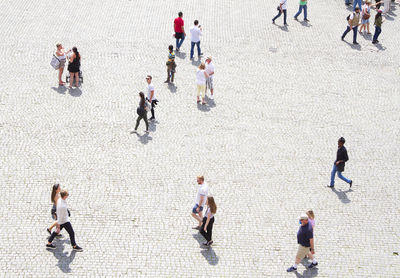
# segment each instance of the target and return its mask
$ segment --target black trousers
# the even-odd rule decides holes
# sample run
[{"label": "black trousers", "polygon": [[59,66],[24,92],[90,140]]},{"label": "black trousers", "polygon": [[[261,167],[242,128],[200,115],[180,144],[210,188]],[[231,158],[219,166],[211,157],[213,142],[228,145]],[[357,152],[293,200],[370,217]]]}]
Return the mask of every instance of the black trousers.
[{"label": "black trousers", "polygon": [[[283,9],[284,19],[284,24],[287,24],[287,10],[285,9]],[[280,9],[279,8],[278,15],[273,18],[273,22],[274,21],[281,16],[282,13]]]},{"label": "black trousers", "polygon": [[140,123],[141,119],[143,119],[146,125],[146,131],[148,131],[149,124],[148,123],[147,114],[147,110],[142,116],[138,115],[138,117],[136,123],[135,129],[136,131]]},{"label": "black trousers", "polygon": [[204,217],[202,226],[200,230],[200,232],[207,241],[208,242],[212,240],[212,232],[214,220],[214,217],[211,218],[208,225],[207,226],[207,232],[204,231],[204,227],[206,223],[207,219],[207,217]]},{"label": "black trousers", "polygon": [[[66,223],[60,225],[60,232],[64,227],[68,233],[70,237],[71,245],[74,246],[76,245],[75,238],[75,236],[74,231],[70,222],[66,222]],[[57,234],[56,232],[53,232],[50,237],[48,241],[51,243],[54,239]]]},{"label": "black trousers", "polygon": [[[153,119],[155,118],[154,111],[154,107],[157,105],[158,101],[157,99],[153,99],[151,103],[151,114]],[[149,101],[147,98],[146,99]]]}]

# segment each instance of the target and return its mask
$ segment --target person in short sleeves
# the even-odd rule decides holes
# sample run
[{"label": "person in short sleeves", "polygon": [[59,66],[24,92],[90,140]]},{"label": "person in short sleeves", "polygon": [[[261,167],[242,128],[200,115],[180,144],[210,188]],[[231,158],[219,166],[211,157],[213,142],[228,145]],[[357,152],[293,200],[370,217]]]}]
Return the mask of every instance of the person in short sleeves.
[{"label": "person in short sleeves", "polygon": [[201,227],[200,232],[204,237],[207,241],[202,245],[209,246],[213,243],[212,237],[212,233],[214,221],[215,220],[214,216],[216,212],[217,208],[213,197],[208,195],[206,204],[208,208],[207,209],[203,219],[203,223]]},{"label": "person in short sleeves", "polygon": [[375,28],[375,32],[374,34],[372,43],[375,44],[379,42],[378,39],[379,36],[381,32],[381,28],[382,24],[384,21],[382,18],[382,11],[380,10],[378,10],[377,14],[376,14],[374,22]]},{"label": "person in short sleeves", "polygon": [[284,16],[284,25],[288,25],[287,22],[287,0],[280,0],[280,4],[278,8],[278,15],[276,16],[272,19],[273,23],[274,24],[275,24],[275,20],[281,16],[283,12]]},{"label": "person in short sleeves", "polygon": [[184,26],[183,13],[179,11],[178,16],[174,21],[174,27],[176,42],[176,51],[180,51],[180,48],[186,36],[185,29],[184,31]]},{"label": "person in short sleeves", "polygon": [[345,37],[352,29],[353,31],[353,44],[354,44],[358,45],[357,38],[357,31],[360,21],[360,9],[357,7],[354,12],[350,15],[347,28],[344,32],[341,38],[343,42]]},{"label": "person in short sleeves", "polygon": [[205,102],[205,98],[206,82],[208,75],[206,71],[205,70],[205,64],[203,63],[201,63],[196,72],[196,76],[197,94],[197,103],[200,103],[200,94],[202,97],[202,103],[204,106]]},{"label": "person in short sleeves", "polygon": [[147,95],[146,99],[151,105],[151,112],[152,116],[151,116],[150,120],[155,120],[154,110],[155,104],[156,106],[158,101],[156,98],[155,91],[154,87],[152,83],[152,77],[151,75],[147,75],[146,80],[148,85],[147,86]]},{"label": "person in short sleeves", "polygon": [[214,99],[214,73],[215,69],[214,65],[212,61],[212,57],[210,56],[208,56],[206,60],[205,66],[205,70],[208,75],[208,77],[206,80],[206,88],[210,89],[211,95],[210,94],[210,99]]},{"label": "person in short sleeves", "polygon": [[202,29],[200,25],[199,24],[198,20],[195,20],[194,22],[194,26],[192,26],[190,30],[191,36],[191,44],[190,59],[193,59],[194,53],[194,49],[195,45],[197,46],[198,56],[199,60],[201,56],[202,55],[200,45],[200,38],[202,35]]},{"label": "person in short sleeves", "polygon": [[204,180],[204,176],[198,176],[197,178],[197,182],[199,186],[195,202],[195,206],[193,207],[191,215],[194,218],[198,221],[198,226],[194,227],[194,229],[200,230],[200,229],[202,225],[203,216],[202,212],[208,196],[208,186],[205,182]]},{"label": "person in short sleeves", "polygon": [[307,17],[307,0],[300,0],[299,8],[298,12],[297,12],[294,17],[296,21],[297,19],[298,21],[298,17],[301,13],[303,9],[304,11],[304,21],[308,22],[309,21]]}]

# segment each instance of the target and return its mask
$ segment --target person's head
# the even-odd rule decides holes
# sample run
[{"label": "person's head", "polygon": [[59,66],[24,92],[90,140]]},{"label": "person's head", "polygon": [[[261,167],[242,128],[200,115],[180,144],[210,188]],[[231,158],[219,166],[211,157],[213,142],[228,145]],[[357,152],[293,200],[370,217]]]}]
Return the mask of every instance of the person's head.
[{"label": "person's head", "polygon": [[68,191],[64,190],[63,189],[60,193],[61,198],[64,200],[69,196],[69,195]]},{"label": "person's head", "polygon": [[183,17],[183,13],[181,12],[179,12],[178,15],[179,17]]},{"label": "person's head", "polygon": [[203,184],[204,180],[204,176],[197,176],[197,183],[199,184]]},{"label": "person's head", "polygon": [[308,218],[307,214],[303,213],[302,215],[301,213],[300,220],[302,226],[303,226],[307,224],[308,222]]},{"label": "person's head", "polygon": [[169,45],[169,47],[168,48],[171,53],[173,50],[173,45]]},{"label": "person's head", "polygon": [[78,53],[77,47],[74,46],[72,49],[72,51],[76,54],[74,55],[78,56],[79,52]]},{"label": "person's head", "polygon": [[210,209],[211,213],[214,214],[216,213],[217,207],[213,197],[212,196],[208,196],[207,199],[207,205]]},{"label": "person's head", "polygon": [[139,95],[141,99],[144,99],[145,97],[143,92],[139,92]]},{"label": "person's head", "polygon": [[199,23],[199,21],[197,20],[196,21],[195,19],[194,24],[196,27]]},{"label": "person's head", "polygon": [[359,13],[360,12],[360,8],[358,7],[356,7],[355,10],[356,13]]},{"label": "person's head", "polygon": [[313,219],[315,218],[313,210],[309,209],[306,213],[308,217],[308,218]]},{"label": "person's head", "polygon": [[147,75],[146,78],[147,83],[150,84],[152,81],[152,76],[151,75]]},{"label": "person's head", "polygon": [[371,1],[369,0],[367,0],[366,3],[369,7],[371,5]]},{"label": "person's head", "polygon": [[199,67],[200,70],[204,70],[205,68],[205,64],[202,62]]},{"label": "person's head", "polygon": [[208,63],[208,64],[212,61],[212,57],[210,56],[209,55],[206,59],[206,63]]},{"label": "person's head", "polygon": [[61,188],[60,189],[60,184],[54,184],[52,188],[51,199],[52,202],[55,203],[55,196],[60,192]]},{"label": "person's head", "polygon": [[376,16],[377,17],[381,17],[382,15],[382,10],[378,10]]},{"label": "person's head", "polygon": [[56,46],[58,50],[61,49],[62,49],[62,44],[61,43],[57,43]]},{"label": "person's head", "polygon": [[338,147],[342,147],[344,144],[345,143],[345,139],[342,137],[341,136],[338,140]]}]

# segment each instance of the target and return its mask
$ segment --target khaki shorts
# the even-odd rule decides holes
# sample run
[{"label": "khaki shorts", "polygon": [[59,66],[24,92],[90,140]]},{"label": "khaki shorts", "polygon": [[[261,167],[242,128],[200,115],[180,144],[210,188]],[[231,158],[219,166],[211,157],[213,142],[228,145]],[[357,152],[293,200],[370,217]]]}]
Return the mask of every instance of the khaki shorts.
[{"label": "khaki shorts", "polygon": [[301,245],[299,245],[296,257],[298,258],[302,258],[301,259],[305,257],[310,251],[310,247],[305,247]]}]

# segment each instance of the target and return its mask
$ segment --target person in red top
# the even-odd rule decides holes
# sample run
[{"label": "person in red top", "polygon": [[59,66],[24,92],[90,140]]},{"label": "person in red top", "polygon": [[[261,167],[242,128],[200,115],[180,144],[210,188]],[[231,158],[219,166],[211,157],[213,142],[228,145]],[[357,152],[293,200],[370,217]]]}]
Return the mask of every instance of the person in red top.
[{"label": "person in red top", "polygon": [[182,18],[184,13],[180,12],[179,11],[178,16],[174,21],[174,27],[176,42],[176,51],[179,51],[182,44],[185,38],[186,34],[184,30],[184,21]]}]

